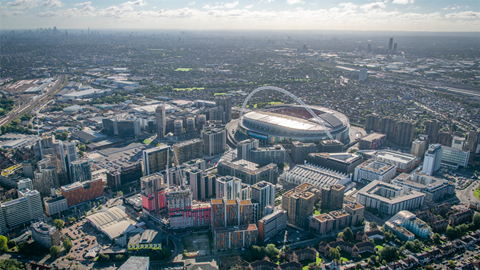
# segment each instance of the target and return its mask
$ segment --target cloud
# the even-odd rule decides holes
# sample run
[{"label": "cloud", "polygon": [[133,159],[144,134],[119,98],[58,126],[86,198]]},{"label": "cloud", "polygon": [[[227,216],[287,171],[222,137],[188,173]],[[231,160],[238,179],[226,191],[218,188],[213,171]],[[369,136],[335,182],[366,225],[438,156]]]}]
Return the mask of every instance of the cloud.
[{"label": "cloud", "polygon": [[394,0],[393,3],[396,4],[413,4],[414,2],[414,0]]},{"label": "cloud", "polygon": [[293,5],[296,4],[302,4],[305,2],[301,0],[287,0],[287,4]]},{"label": "cloud", "polygon": [[50,11],[45,11],[47,12],[42,12],[37,14],[36,16],[41,17],[55,17],[59,16],[59,13]]},{"label": "cloud", "polygon": [[352,3],[339,3],[341,4],[337,5],[343,9],[348,10],[354,10],[358,8],[358,5],[356,5]]},{"label": "cloud", "polygon": [[261,0],[260,2],[272,3],[276,1],[274,0]]},{"label": "cloud", "polygon": [[480,12],[468,11],[463,11],[465,12],[460,12],[450,13],[445,15],[445,18],[450,19],[479,19],[480,17]]},{"label": "cloud", "polygon": [[14,1],[5,3],[4,7],[5,6],[9,6],[16,9],[29,9],[37,6],[37,0],[16,0]]},{"label": "cloud", "polygon": [[195,2],[191,2],[187,4],[189,5],[192,6],[190,5],[195,5]]},{"label": "cloud", "polygon": [[362,5],[361,8],[365,10],[369,10],[382,9],[386,7],[384,3],[382,2],[374,2],[376,3],[371,3]]},{"label": "cloud", "polygon": [[61,1],[57,0],[46,0],[46,1],[41,3],[41,6],[52,7],[60,7],[64,5]]},{"label": "cloud", "polygon": [[252,3],[251,5],[245,6],[245,9],[250,9],[254,6]]},{"label": "cloud", "polygon": [[237,7],[239,3],[239,1],[235,1],[237,2],[226,3],[223,5],[212,6],[208,5],[209,4],[203,6],[204,9],[231,9]]},{"label": "cloud", "polygon": [[134,1],[128,1],[120,5],[127,6],[143,6],[147,4],[146,1],[142,0],[138,0]]},{"label": "cloud", "polygon": [[91,5],[91,2],[89,1],[88,2],[78,3],[74,5],[76,6],[87,6]]},{"label": "cloud", "polygon": [[12,11],[2,10],[1,15],[3,17],[8,17],[23,16],[25,13],[21,11]]}]

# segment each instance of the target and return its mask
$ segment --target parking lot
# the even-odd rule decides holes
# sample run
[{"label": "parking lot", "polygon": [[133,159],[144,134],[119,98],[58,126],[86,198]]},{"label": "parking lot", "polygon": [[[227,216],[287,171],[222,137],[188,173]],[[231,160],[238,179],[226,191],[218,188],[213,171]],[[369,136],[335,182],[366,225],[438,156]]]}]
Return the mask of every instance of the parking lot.
[{"label": "parking lot", "polygon": [[[286,232],[287,230],[287,245],[291,243],[293,243],[309,239],[308,236],[308,232],[294,229],[295,228],[287,227]],[[285,235],[285,231],[282,231],[279,233],[274,237],[265,242],[265,244],[275,244],[275,246],[283,246],[284,239]]]},{"label": "parking lot", "polygon": [[105,236],[96,232],[96,229],[91,226],[85,218],[84,219],[63,228],[62,233],[70,238],[73,246],[69,253],[62,257],[57,260],[63,261],[68,259],[66,258],[72,258],[77,261],[91,260],[85,257],[89,250],[99,245],[106,246],[110,245],[111,241]]}]

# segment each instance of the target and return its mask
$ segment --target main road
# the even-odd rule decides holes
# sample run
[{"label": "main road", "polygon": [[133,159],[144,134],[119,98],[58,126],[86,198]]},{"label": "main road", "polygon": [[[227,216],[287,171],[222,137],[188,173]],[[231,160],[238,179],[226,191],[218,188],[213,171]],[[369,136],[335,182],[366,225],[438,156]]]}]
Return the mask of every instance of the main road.
[{"label": "main road", "polygon": [[65,75],[61,75],[57,80],[53,86],[46,92],[40,95],[41,96],[34,101],[29,103],[25,103],[24,107],[19,107],[8,113],[4,118],[0,120],[0,127],[11,122],[12,121],[23,113],[27,111],[27,112],[31,110],[37,106],[37,105],[45,100],[50,98],[56,91],[60,89],[60,88],[63,84],[67,76]]}]

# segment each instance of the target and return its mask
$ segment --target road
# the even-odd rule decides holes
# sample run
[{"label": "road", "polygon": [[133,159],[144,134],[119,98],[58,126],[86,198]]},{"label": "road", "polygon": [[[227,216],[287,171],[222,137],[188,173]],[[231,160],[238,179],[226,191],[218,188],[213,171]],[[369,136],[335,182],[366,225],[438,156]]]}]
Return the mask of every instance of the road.
[{"label": "road", "polygon": [[21,115],[22,113],[30,111],[45,100],[50,98],[52,94],[53,94],[58,90],[59,90],[66,78],[66,75],[61,75],[57,80],[53,86],[47,92],[43,94],[33,102],[27,103],[22,107],[18,107],[12,111],[7,114],[7,116],[0,120],[0,127],[4,125],[9,123],[17,117]]},{"label": "road", "polygon": [[457,196],[460,201],[464,203],[476,202],[480,202],[480,200],[474,196],[474,192],[477,187],[479,186],[480,182],[479,180],[475,180],[470,186],[463,190],[457,190],[456,193]]}]

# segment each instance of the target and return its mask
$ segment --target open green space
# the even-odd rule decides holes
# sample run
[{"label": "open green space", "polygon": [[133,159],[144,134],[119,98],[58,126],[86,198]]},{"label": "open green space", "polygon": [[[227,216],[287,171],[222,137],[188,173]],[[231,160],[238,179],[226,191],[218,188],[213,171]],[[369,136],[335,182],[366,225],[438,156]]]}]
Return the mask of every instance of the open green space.
[{"label": "open green space", "polygon": [[149,145],[152,141],[153,140],[146,139],[142,142],[145,144]]},{"label": "open green space", "polygon": [[194,68],[178,68],[173,71],[183,71],[187,72],[193,69]]},{"label": "open green space", "polygon": [[479,200],[480,198],[480,187],[478,187],[474,192],[474,196],[478,198]]},{"label": "open green space", "polygon": [[186,91],[199,90],[203,90],[206,88],[202,87],[192,87],[190,88],[173,88],[173,90],[178,91]]},{"label": "open green space", "polygon": [[214,96],[218,96],[225,95],[228,93],[215,93]]},{"label": "open green space", "polygon": [[381,245],[376,245],[376,249],[379,251],[381,251],[383,248],[383,246]]},{"label": "open green space", "polygon": [[283,102],[278,102],[272,101],[267,104],[272,105],[276,105],[283,104]]}]

